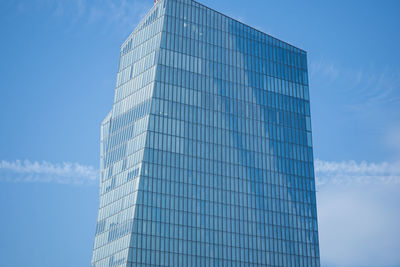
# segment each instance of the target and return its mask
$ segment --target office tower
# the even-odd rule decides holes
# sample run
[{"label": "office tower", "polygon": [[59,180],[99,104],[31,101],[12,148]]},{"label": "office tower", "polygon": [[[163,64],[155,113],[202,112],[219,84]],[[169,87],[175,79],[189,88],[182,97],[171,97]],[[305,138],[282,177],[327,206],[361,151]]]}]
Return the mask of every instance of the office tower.
[{"label": "office tower", "polygon": [[319,266],[319,252],[306,55],[304,51],[270,36],[191,0],[159,0],[122,45],[113,108],[101,125],[101,162],[100,205],[91,267],[119,266]]}]

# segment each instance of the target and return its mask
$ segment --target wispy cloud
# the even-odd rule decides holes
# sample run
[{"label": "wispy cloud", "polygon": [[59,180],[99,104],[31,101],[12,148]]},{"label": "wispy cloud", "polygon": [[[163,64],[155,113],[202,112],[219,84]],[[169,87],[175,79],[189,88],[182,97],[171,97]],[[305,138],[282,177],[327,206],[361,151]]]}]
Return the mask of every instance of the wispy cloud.
[{"label": "wispy cloud", "polygon": [[[356,97],[362,101],[354,103],[353,108],[358,109],[365,110],[365,108],[369,108],[378,106],[381,107],[385,105],[392,104],[400,104],[400,97],[399,93],[400,85],[400,70],[396,69],[388,68],[380,70],[375,70],[373,68],[365,69],[359,70],[359,72],[362,73],[359,78],[354,79],[353,84],[352,90],[356,93]],[[348,73],[351,75],[348,79],[353,76],[354,73]]]},{"label": "wispy cloud", "polygon": [[138,0],[131,1],[125,0],[111,1],[113,0],[105,0],[93,2],[82,0],[78,0],[77,3],[81,14],[79,18],[86,18],[88,23],[95,23],[100,22],[105,23],[108,27],[113,28],[116,26],[120,28],[121,31],[132,31],[134,26],[141,20],[150,9],[153,3],[152,1]]},{"label": "wispy cloud", "polygon": [[311,58],[309,65],[309,71],[311,83],[318,87],[327,88],[327,86],[334,86],[335,90],[331,93],[346,95],[346,105],[352,110],[364,112],[374,108],[381,108],[386,105],[391,104],[400,104],[400,70],[396,68],[391,68],[387,67],[378,69],[372,65],[368,66],[351,67],[319,57],[315,59]]},{"label": "wispy cloud", "polygon": [[70,30],[83,26],[94,25],[102,32],[107,33],[117,31],[127,35],[144,16],[150,9],[154,1],[140,0],[100,0],[96,1],[82,0],[59,1],[43,0],[30,1],[23,0],[15,4],[15,8],[20,14],[24,14],[28,12],[39,12],[44,14],[50,20],[59,20],[67,22]]},{"label": "wispy cloud", "polygon": [[98,175],[98,170],[91,166],[87,166],[76,163],[70,163],[66,162],[60,163],[40,162],[34,161],[34,162],[27,160],[23,161],[17,160],[12,162],[4,160],[0,162],[0,182],[19,182],[42,183],[57,183],[62,184],[85,185],[92,185],[97,183]]},{"label": "wispy cloud", "polygon": [[319,60],[314,60],[310,61],[309,66],[309,71],[310,79],[313,80],[317,77],[322,78],[326,81],[332,82],[336,80],[341,73],[340,72],[339,67],[334,64],[330,62],[331,63],[329,63],[322,58],[317,59]]}]

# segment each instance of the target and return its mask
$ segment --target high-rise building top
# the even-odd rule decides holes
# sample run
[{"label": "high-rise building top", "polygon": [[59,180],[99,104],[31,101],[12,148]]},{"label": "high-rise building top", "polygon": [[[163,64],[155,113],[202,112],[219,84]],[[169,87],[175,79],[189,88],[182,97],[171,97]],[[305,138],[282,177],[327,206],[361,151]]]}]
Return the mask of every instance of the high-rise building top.
[{"label": "high-rise building top", "polygon": [[158,0],[122,45],[113,106],[101,126],[101,152],[100,203],[92,261],[92,267],[115,266],[319,266],[319,252],[307,66],[306,55],[304,51],[261,32],[191,0]]}]

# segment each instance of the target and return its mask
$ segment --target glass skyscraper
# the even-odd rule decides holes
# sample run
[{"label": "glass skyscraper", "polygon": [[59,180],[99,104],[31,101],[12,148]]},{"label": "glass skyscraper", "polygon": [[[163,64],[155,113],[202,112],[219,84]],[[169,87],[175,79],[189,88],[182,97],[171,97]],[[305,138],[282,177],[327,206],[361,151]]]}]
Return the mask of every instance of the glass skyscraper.
[{"label": "glass skyscraper", "polygon": [[270,36],[191,0],[159,0],[122,45],[113,106],[101,126],[101,161],[100,202],[91,267],[133,266],[319,266],[319,252],[307,65],[306,52]]}]

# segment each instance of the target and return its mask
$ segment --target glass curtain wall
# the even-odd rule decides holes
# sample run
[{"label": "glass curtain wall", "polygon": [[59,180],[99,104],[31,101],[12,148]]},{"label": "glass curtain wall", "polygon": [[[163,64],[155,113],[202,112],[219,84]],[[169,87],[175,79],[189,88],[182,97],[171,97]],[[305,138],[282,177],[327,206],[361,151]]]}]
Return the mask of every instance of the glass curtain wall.
[{"label": "glass curtain wall", "polygon": [[306,52],[248,26],[191,0],[160,0],[152,9],[122,46],[113,109],[102,125],[101,187],[100,206],[92,267],[107,266],[319,266],[319,253],[308,80]]}]

